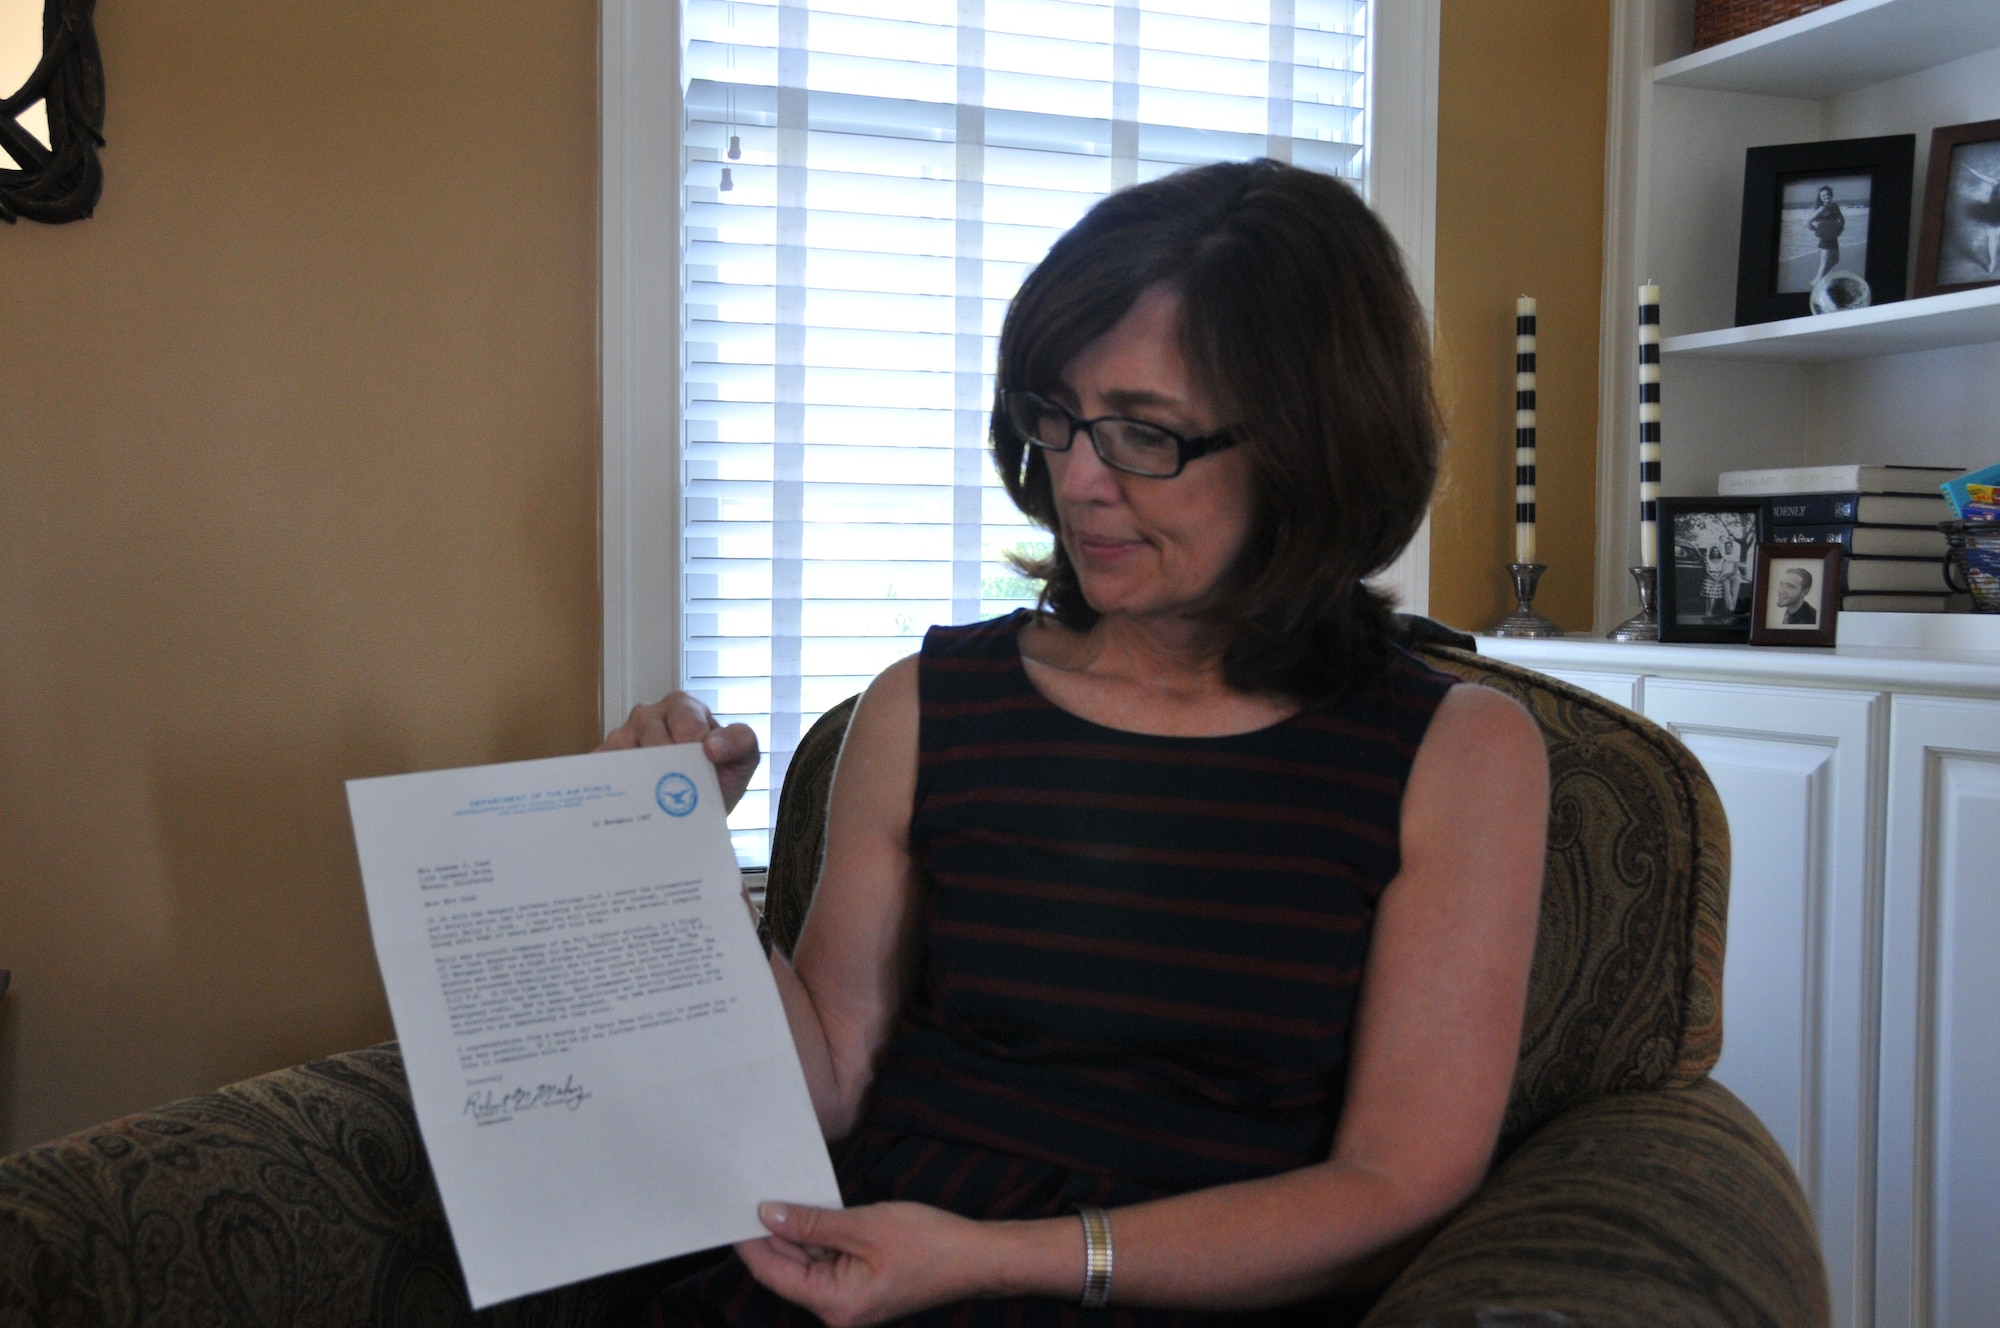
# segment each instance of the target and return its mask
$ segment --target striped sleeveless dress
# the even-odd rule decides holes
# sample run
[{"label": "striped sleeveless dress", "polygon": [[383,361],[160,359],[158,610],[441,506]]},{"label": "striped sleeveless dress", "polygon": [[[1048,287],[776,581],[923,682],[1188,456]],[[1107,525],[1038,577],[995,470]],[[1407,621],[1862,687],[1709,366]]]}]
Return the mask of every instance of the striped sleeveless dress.
[{"label": "striped sleeveless dress", "polygon": [[[1410,762],[1452,680],[1399,650],[1376,685],[1255,732],[1216,738],[1159,737],[1105,728],[1057,708],[1031,686],[1016,645],[1028,614],[929,632],[920,659],[920,758],[911,836],[926,882],[923,965],[877,1074],[863,1124],[833,1151],[847,1204],[909,1199],[985,1220],[1058,1216],[1080,1201],[1112,1207],[1280,1172],[1326,1159],[1341,1109],[1351,1023],[1377,899],[1399,869],[1399,811]],[[735,1257],[664,1292],[652,1308],[653,1323],[811,1325],[818,1320],[757,1286]],[[1023,1328],[1100,1322],[1121,1327],[1222,1322],[1226,1316],[1030,1300],[945,1305],[906,1321],[939,1328]]]}]

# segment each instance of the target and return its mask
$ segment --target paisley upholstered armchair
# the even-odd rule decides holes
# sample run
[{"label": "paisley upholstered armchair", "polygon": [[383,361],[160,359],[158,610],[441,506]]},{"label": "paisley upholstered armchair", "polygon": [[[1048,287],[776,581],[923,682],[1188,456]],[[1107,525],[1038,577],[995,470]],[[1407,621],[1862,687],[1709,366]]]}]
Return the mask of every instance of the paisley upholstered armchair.
[{"label": "paisley upholstered armchair", "polygon": [[[1469,1327],[1485,1307],[1550,1308],[1592,1328],[1757,1324],[1809,1328],[1827,1322],[1826,1284],[1807,1207],[1784,1157],[1750,1111],[1708,1075],[1721,1049],[1720,999],[1729,844],[1721,805],[1698,763],[1673,737],[1638,716],[1561,682],[1445,646],[1424,647],[1436,666],[1518,698],[1543,726],[1552,766],[1552,807],[1542,920],[1522,1054],[1497,1162],[1481,1190],[1427,1243],[1374,1306],[1369,1325]],[[284,1070],[0,1159],[0,1321],[9,1324],[625,1324],[672,1268],[662,1265],[519,1301],[478,1317],[469,1312],[393,1044]],[[828,784],[852,702],[827,713],[796,751],[781,806],[766,902],[780,945],[795,940],[816,876]]]}]

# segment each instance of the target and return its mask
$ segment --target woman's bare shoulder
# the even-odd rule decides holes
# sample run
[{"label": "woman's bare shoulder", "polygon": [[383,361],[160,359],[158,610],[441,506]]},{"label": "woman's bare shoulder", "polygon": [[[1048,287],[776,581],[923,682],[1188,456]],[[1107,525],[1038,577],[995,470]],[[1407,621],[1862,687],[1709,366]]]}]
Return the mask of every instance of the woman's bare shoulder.
[{"label": "woman's bare shoulder", "polygon": [[850,732],[864,721],[871,726],[899,728],[906,724],[914,729],[919,709],[919,683],[921,656],[913,653],[891,664],[873,679],[858,699],[856,711],[850,723]]},{"label": "woman's bare shoulder", "polygon": [[861,694],[847,728],[835,777],[834,796],[836,820],[849,804],[868,809],[871,816],[908,816],[908,795],[914,789],[919,729],[919,655],[910,655],[884,669]]},{"label": "woman's bare shoulder", "polygon": [[1507,815],[1530,817],[1538,827],[1546,812],[1548,775],[1546,750],[1539,725],[1521,704],[1497,690],[1473,684],[1453,686],[1439,705],[1413,763],[1405,793],[1405,826],[1423,833],[1461,821],[1473,807],[1488,803]]},{"label": "woman's bare shoulder", "polygon": [[1540,727],[1522,704],[1496,689],[1471,683],[1452,686],[1440,703],[1419,753],[1436,747],[1455,757],[1526,755],[1542,756],[1544,751]]}]

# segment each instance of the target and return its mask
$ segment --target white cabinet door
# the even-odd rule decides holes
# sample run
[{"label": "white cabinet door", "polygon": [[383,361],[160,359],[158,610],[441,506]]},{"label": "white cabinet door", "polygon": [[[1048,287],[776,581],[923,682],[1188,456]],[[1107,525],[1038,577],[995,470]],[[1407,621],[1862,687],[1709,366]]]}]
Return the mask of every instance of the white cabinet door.
[{"label": "white cabinet door", "polygon": [[1879,1201],[1883,1219],[1878,1255],[1878,1323],[1885,1328],[1988,1328],[2000,1320],[2000,703],[1898,695],[1892,707],[1886,848]]},{"label": "white cabinet door", "polygon": [[1835,1326],[1867,1325],[1874,1300],[1873,1202],[1878,909],[1872,838],[1874,751],[1888,705],[1881,693],[1688,681],[1649,677],[1643,695],[1646,716],[1674,730],[1702,762],[1722,799],[1731,831],[1731,880],[1723,995],[1723,1053],[1714,1074],[1760,1116],[1794,1164],[1817,1219],[1830,1280]]}]

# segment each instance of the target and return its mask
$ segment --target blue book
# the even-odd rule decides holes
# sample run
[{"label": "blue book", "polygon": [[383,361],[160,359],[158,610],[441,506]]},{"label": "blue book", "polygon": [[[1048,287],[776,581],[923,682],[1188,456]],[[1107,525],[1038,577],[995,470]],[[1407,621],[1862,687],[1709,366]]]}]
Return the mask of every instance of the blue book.
[{"label": "blue book", "polygon": [[1770,527],[1853,524],[1935,527],[1938,523],[1952,519],[1952,509],[1941,493],[1935,497],[1852,493],[1776,495],[1766,499]]},{"label": "blue book", "polygon": [[1948,543],[1943,533],[1933,528],[1859,525],[1848,523],[1786,526],[1773,523],[1770,541],[1782,543],[1832,543],[1841,545],[1852,556],[1937,559],[1946,556]]}]

